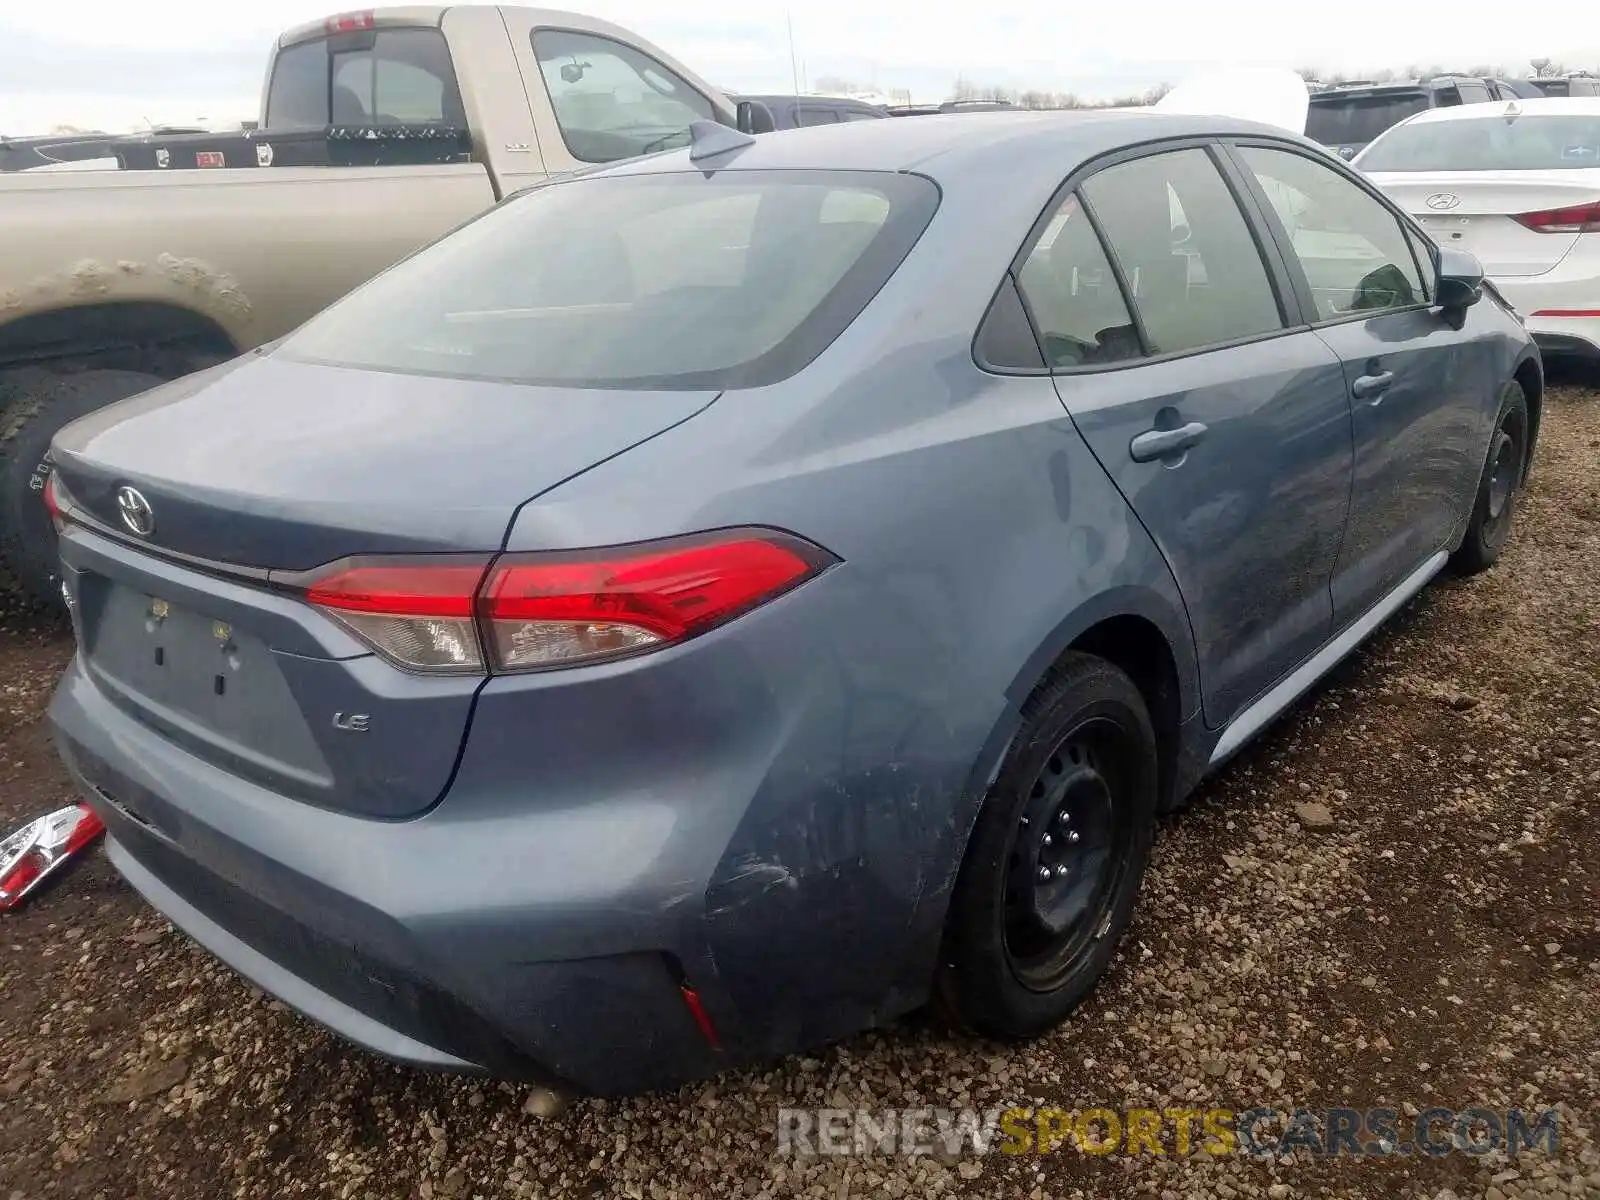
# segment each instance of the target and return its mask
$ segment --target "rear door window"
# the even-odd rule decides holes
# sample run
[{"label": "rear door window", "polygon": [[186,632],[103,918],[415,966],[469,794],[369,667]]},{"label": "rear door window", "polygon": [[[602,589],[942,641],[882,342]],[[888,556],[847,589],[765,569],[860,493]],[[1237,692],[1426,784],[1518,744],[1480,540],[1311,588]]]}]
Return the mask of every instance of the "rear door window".
[{"label": "rear door window", "polygon": [[1456,82],[1454,86],[1463,104],[1487,102],[1492,99],[1488,86],[1483,82],[1476,80],[1462,80]]},{"label": "rear door window", "polygon": [[1081,187],[1125,281],[1152,354],[1168,354],[1237,341],[1282,329],[1284,321],[1268,271],[1244,215],[1208,152],[1197,148],[1155,154],[1100,170]]},{"label": "rear door window", "polygon": [[1259,183],[1284,230],[1309,284],[1319,316],[1325,320],[1415,306],[1428,298],[1406,231],[1399,218],[1366,192],[1328,166],[1291,151],[1245,145],[1237,151]]},{"label": "rear door window", "polygon": [[433,125],[464,126],[466,121],[453,66],[443,34],[435,28],[396,28],[341,33],[286,48],[277,57],[268,96],[266,126],[272,129],[320,128],[332,125]]},{"label": "rear door window", "polygon": [[1018,273],[1018,287],[1037,328],[1047,364],[1050,368],[1070,368],[1108,364],[1140,357],[1143,352],[1137,330],[1099,236],[1076,195],[1069,195],[1054,213]]},{"label": "rear door window", "polygon": [[543,28],[532,31],[532,44],[566,149],[579,161],[593,163],[609,162],[688,144],[691,122],[716,119],[713,103],[679,75],[632,46],[593,33]]}]

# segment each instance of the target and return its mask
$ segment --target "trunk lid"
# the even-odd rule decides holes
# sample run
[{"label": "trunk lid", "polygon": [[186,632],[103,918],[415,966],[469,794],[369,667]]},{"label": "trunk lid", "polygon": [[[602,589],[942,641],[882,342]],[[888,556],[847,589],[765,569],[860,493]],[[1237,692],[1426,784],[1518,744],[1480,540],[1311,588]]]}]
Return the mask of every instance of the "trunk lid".
[{"label": "trunk lid", "polygon": [[138,490],[150,506],[154,529],[138,541],[154,550],[248,568],[298,572],[350,555],[497,550],[516,507],[541,492],[685,420],[708,405],[717,393],[530,386],[323,366],[271,356],[237,360],[101,410],[67,427],[55,439],[56,473],[75,503],[111,530],[128,534],[117,499],[124,485]]},{"label": "trunk lid", "polygon": [[[513,514],[524,501],[703,410],[717,393],[527,387],[321,367],[266,358],[226,366],[117,404],[70,426],[56,440],[58,482],[70,505],[94,523],[70,527],[62,539],[63,566],[83,668],[111,702],[192,754],[275,792],[337,810],[387,818],[412,816],[437,800],[453,771],[481,677],[411,675],[380,658],[328,616],[275,585],[279,577],[351,555],[498,550]],[[156,518],[149,537],[134,536],[123,523],[116,492],[137,487]]]},{"label": "trunk lid", "polygon": [[1514,215],[1558,209],[1600,200],[1600,172],[1564,170],[1560,171],[1448,172],[1372,172],[1371,181],[1411,214],[1437,243],[1466,249],[1478,257],[1490,277],[1522,277],[1540,275],[1556,267],[1572,249],[1581,233],[1537,232],[1513,219]]}]

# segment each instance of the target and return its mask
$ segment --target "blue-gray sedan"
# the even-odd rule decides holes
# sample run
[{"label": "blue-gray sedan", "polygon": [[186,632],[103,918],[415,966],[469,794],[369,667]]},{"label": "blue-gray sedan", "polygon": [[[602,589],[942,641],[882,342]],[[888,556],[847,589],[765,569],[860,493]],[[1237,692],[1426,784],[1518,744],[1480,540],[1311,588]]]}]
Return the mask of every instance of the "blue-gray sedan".
[{"label": "blue-gray sedan", "polygon": [[638,1092],[838,1038],[938,998],[956,1019],[986,1036],[1026,1039],[1058,1024],[1112,963],[1145,870],[1154,822],[1445,567],[1480,572],[1501,554],[1537,436],[1543,386],[1537,350],[1471,258],[1441,247],[1358,176],[1308,141],[1242,122],[1154,113],[992,114],[857,123],[755,138],[702,126],[693,146],[549,184],[505,203],[353,293],[278,344],[91,415],[58,435],[52,496],[78,653],[50,708],[62,752],[109,831],[113,861],[154,906],[240,973],[354,1042],[413,1064],[530,1077],[592,1093]]}]

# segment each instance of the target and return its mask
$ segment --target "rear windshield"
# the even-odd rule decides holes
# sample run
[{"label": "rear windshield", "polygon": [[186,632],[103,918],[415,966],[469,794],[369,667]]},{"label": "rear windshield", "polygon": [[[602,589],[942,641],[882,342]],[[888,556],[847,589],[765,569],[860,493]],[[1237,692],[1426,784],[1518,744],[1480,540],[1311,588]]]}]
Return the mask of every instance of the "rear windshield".
[{"label": "rear windshield", "polygon": [[1530,115],[1525,113],[1510,122],[1502,115],[1447,121],[1417,123],[1394,129],[1376,142],[1357,160],[1361,170],[1376,172],[1582,169],[1600,167],[1600,115]]},{"label": "rear windshield", "polygon": [[279,53],[274,63],[265,116],[266,127],[273,129],[325,128],[330,125],[428,125],[465,126],[465,115],[445,37],[432,27],[359,30],[292,45]]},{"label": "rear windshield", "polygon": [[1328,99],[1313,97],[1309,103],[1305,135],[1325,145],[1366,144],[1400,121],[1429,107],[1426,97],[1419,93],[1388,94],[1351,96]]},{"label": "rear windshield", "polygon": [[351,367],[513,382],[590,387],[723,388],[768,384],[799,370],[844,330],[885,282],[926,227],[938,203],[938,189],[923,177],[890,173],[722,171],[708,178],[698,172],[577,179],[548,185],[498,207],[368,283],[303,326],[279,347],[286,357]]}]

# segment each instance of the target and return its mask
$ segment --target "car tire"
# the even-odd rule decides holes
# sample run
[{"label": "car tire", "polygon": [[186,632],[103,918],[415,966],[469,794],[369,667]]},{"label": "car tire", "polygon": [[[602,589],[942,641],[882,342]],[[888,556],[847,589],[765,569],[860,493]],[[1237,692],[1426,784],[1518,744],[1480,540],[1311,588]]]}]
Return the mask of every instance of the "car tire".
[{"label": "car tire", "polygon": [[1518,382],[1511,381],[1504,386],[1483,470],[1474,496],[1472,513],[1462,542],[1451,557],[1450,566],[1455,575],[1470,576],[1488,570],[1499,558],[1509,537],[1516,507],[1516,500],[1526,474],[1528,456],[1529,414],[1525,393]]},{"label": "car tire", "polygon": [[1055,1027],[1082,1002],[1108,967],[1131,916],[1150,852],[1158,792],[1158,747],[1145,702],[1130,678],[1110,662],[1074,651],[1063,658],[1023,708],[1023,723],[980,810],[954,890],[935,991],[948,1016],[975,1034],[1003,1040],[1027,1040]]},{"label": "car tire", "polygon": [[42,491],[52,469],[49,454],[51,439],[63,426],[98,409],[163,383],[160,377],[142,372],[106,369],[62,375],[31,367],[0,376],[0,562],[28,598],[48,607],[59,607],[56,535],[42,500]]}]

